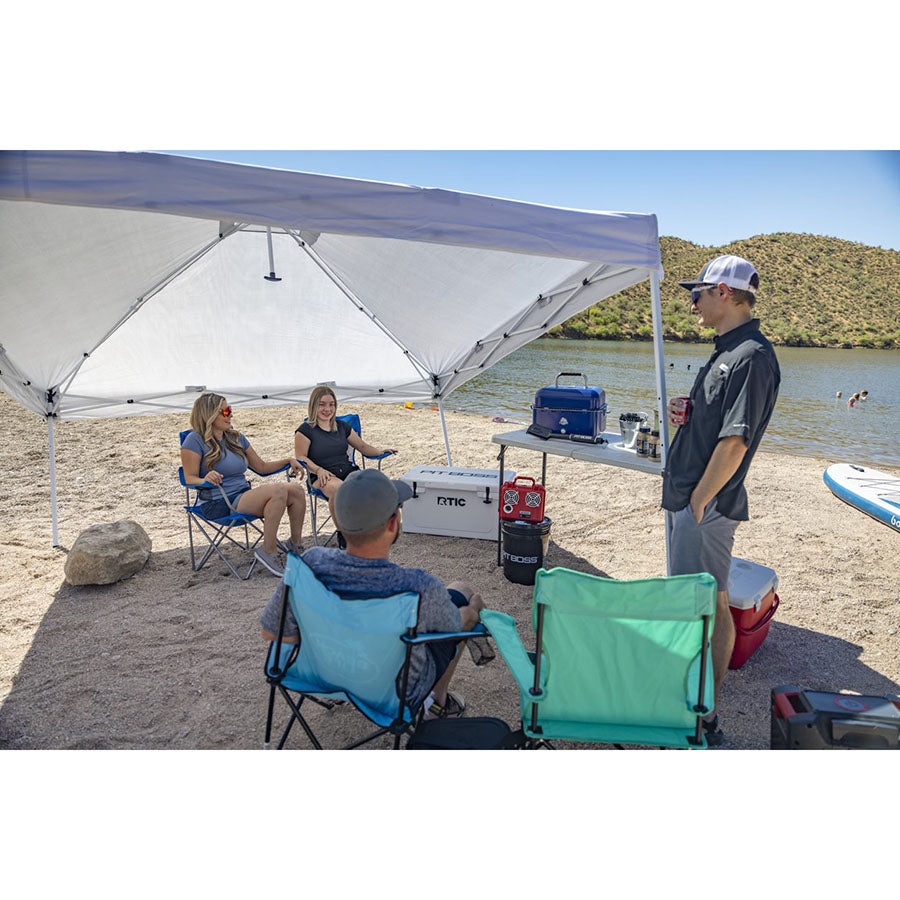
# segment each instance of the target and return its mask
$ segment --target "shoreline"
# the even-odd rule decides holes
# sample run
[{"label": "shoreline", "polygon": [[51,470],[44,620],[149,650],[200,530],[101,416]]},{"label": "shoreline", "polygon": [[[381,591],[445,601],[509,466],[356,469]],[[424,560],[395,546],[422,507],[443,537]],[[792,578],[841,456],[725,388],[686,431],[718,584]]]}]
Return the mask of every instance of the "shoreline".
[{"label": "shoreline", "polygon": [[[177,485],[177,432],[187,424],[188,413],[62,422],[56,432],[60,543],[66,546],[88,525],[130,517],[141,524],[154,542],[150,561],[137,575],[111,586],[74,588],[63,582],[64,550],[51,549],[47,432],[37,416],[0,394],[0,411],[8,427],[0,483],[3,523],[11,545],[0,566],[0,749],[52,747],[259,748],[267,696],[257,618],[278,580],[263,572],[240,584],[215,562],[195,574],[190,569],[182,492]],[[719,709],[730,749],[768,747],[768,690],[776,684],[875,694],[899,693],[900,565],[895,532],[832,496],[821,476],[831,458],[759,451],[747,479],[751,520],[738,528],[734,554],[776,568],[782,602],[767,640],[750,662],[727,677]],[[664,574],[665,554],[659,480],[637,472],[547,457],[547,513],[553,522],[548,563],[628,579]],[[507,582],[496,565],[496,543],[404,533],[391,556],[397,563],[424,567],[446,581],[462,576],[482,592],[489,606],[514,616],[526,643],[530,638],[530,588]],[[395,404],[358,403],[346,407],[362,414],[363,438],[376,446],[399,446],[401,453],[385,462],[385,472],[395,478],[419,463],[446,464],[440,418],[428,408],[406,409]],[[464,654],[457,676],[472,715],[497,715],[515,727],[518,720],[517,692],[501,658],[477,670]],[[493,469],[499,447],[489,441],[492,434],[512,427],[480,414],[446,410],[454,464]],[[235,424],[266,460],[288,454],[292,432],[303,413],[296,407],[236,408]],[[353,735],[354,716],[320,711],[329,747]],[[540,455],[510,448],[506,467],[539,478]],[[293,734],[288,746],[306,747],[302,736]]]}]

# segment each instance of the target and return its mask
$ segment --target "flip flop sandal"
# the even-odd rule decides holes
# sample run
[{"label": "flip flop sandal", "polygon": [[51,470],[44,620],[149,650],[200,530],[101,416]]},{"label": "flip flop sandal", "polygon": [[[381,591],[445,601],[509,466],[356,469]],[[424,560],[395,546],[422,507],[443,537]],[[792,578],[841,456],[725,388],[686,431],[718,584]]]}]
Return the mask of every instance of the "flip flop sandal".
[{"label": "flip flop sandal", "polygon": [[426,714],[426,718],[450,718],[462,716],[466,708],[465,698],[462,695],[454,692],[448,691],[447,698],[443,706],[434,701]]},{"label": "flip flop sandal", "polygon": [[721,746],[725,738],[724,732],[718,726],[718,717],[716,714],[713,719],[709,721],[703,720],[703,727],[705,734],[707,746],[712,747]]}]

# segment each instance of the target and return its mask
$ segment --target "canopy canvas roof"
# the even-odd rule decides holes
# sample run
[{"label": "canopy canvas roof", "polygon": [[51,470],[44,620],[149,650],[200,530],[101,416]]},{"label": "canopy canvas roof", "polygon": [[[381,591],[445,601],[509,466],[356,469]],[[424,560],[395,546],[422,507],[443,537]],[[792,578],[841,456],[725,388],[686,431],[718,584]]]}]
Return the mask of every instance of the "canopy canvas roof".
[{"label": "canopy canvas roof", "polygon": [[300,403],[317,383],[332,382],[340,400],[438,400],[524,344],[597,301],[662,271],[655,215],[571,210],[456,192],[145,153],[73,152],[2,152],[0,160],[0,387],[36,413],[64,418],[111,416],[190,409],[200,387],[218,391],[240,405]]},{"label": "canopy canvas roof", "polygon": [[655,214],[575,210],[450,191],[148,153],[0,151],[0,389],[47,419],[54,546],[57,542],[53,421],[75,419],[188,410],[203,389],[224,394],[234,406],[301,404],[320,382],[332,385],[339,400],[437,401],[443,422],[443,398],[518,348],[587,307],[634,284],[650,279],[663,458],[667,450],[659,284],[662,273]]}]

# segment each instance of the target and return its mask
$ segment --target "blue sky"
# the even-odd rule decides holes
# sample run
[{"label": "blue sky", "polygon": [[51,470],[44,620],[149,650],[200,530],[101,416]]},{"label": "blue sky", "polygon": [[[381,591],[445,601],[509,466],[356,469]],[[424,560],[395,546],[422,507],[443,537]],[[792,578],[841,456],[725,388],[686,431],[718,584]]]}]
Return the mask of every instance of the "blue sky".
[{"label": "blue sky", "polygon": [[661,235],[674,235],[709,247],[763,233],[800,232],[827,235],[885,248],[900,249],[900,151],[304,151],[208,151],[182,150],[166,152],[266,166],[453,189],[568,207],[656,213]]}]

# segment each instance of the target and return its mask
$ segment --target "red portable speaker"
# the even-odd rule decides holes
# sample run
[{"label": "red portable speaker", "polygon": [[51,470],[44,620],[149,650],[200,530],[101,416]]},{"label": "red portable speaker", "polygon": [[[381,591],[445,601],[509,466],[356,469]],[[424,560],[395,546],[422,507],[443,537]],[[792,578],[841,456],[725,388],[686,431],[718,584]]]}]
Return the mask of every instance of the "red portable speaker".
[{"label": "red portable speaker", "polygon": [[500,510],[499,515],[502,520],[518,520],[542,522],[544,518],[545,490],[543,486],[535,483],[534,479],[523,476],[518,476],[514,480],[503,483],[500,489]]}]

